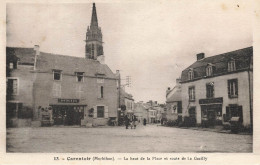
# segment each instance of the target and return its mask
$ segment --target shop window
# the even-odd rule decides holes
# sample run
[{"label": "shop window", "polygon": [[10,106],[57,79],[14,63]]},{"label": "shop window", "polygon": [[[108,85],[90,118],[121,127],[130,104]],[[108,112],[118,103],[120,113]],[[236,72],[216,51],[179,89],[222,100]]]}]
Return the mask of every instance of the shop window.
[{"label": "shop window", "polygon": [[57,81],[61,80],[62,76],[61,71],[59,70],[54,70],[53,73],[53,79],[55,80],[59,80]]},{"label": "shop window", "polygon": [[236,65],[235,60],[232,60],[228,62],[228,71],[231,72],[236,70]]},{"label": "shop window", "polygon": [[104,106],[97,106],[97,118],[104,118],[104,112],[105,114],[104,110]]},{"label": "shop window", "polygon": [[55,83],[53,85],[53,92],[52,90],[53,94],[53,97],[58,98],[56,97],[61,97],[61,84]]},{"label": "shop window", "polygon": [[193,86],[194,87],[189,87],[188,93],[189,91],[188,95],[189,93],[189,101],[195,101],[195,87]]},{"label": "shop window", "polygon": [[214,96],[214,82],[209,82],[211,83],[207,83],[206,86],[206,97],[209,98],[213,98]]},{"label": "shop window", "polygon": [[239,121],[242,122],[243,122],[243,113],[242,106],[234,105],[230,106],[227,106],[226,109],[226,114],[222,116],[224,116],[224,121],[227,122],[233,117],[239,117]]},{"label": "shop window", "polygon": [[16,78],[7,78],[7,95],[18,95],[18,79]]},{"label": "shop window", "polygon": [[194,72],[191,68],[188,73],[188,78],[189,80],[193,80],[194,78]]},{"label": "shop window", "polygon": [[229,98],[237,98],[238,96],[238,80],[236,79],[230,79],[232,80],[228,80],[228,94]]},{"label": "shop window", "polygon": [[84,73],[82,72],[77,72],[76,75],[76,81],[79,82],[83,82],[84,80]]}]

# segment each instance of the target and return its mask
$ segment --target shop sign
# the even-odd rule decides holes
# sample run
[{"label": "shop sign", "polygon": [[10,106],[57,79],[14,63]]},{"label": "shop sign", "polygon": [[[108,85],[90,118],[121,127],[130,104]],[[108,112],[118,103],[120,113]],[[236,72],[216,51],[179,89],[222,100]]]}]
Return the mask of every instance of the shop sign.
[{"label": "shop sign", "polygon": [[204,99],[200,99],[199,102],[199,104],[208,104],[219,103],[223,103],[223,97],[220,97],[218,98]]},{"label": "shop sign", "polygon": [[58,103],[79,103],[79,99],[58,99]]}]

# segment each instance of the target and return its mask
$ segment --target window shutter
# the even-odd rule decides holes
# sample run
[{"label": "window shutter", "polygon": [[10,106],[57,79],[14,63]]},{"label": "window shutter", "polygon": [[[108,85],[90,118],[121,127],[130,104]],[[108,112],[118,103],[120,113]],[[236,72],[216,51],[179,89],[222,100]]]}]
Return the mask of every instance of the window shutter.
[{"label": "window shutter", "polygon": [[93,107],[94,111],[93,114],[93,118],[97,118],[97,106],[95,106]]},{"label": "window shutter", "polygon": [[230,89],[230,80],[228,80],[227,86],[228,90],[227,88],[228,92],[228,96],[230,97],[231,96]]},{"label": "window shutter", "polygon": [[236,80],[234,81],[235,85],[235,95],[238,96],[238,81]]},{"label": "window shutter", "polygon": [[107,118],[108,118],[108,106],[105,106],[105,110],[104,117]]}]

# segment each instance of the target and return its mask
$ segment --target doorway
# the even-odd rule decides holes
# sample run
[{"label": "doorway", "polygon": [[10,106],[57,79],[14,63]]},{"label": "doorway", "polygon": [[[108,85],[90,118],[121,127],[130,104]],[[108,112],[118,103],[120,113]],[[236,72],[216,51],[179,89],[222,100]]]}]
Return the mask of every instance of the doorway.
[{"label": "doorway", "polygon": [[79,106],[61,105],[54,105],[52,106],[53,110],[53,113],[54,125],[80,125],[81,123],[81,121],[84,117],[84,110],[85,106]]}]

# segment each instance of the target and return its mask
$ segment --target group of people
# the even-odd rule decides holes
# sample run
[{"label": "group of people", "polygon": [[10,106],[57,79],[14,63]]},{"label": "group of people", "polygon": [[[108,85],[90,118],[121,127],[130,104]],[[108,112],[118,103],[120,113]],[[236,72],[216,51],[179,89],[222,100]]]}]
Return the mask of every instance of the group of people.
[{"label": "group of people", "polygon": [[136,129],[136,125],[137,119],[135,115],[125,115],[125,120],[124,118],[125,124],[127,130],[130,124],[131,130],[132,128]]},{"label": "group of people", "polygon": [[[136,129],[137,121],[140,123],[140,120],[137,120],[137,117],[134,115],[125,115],[124,119],[126,128],[127,130],[130,124],[131,129],[134,129],[132,128]],[[143,120],[143,125],[146,126],[146,122],[147,122],[145,118]]]}]

